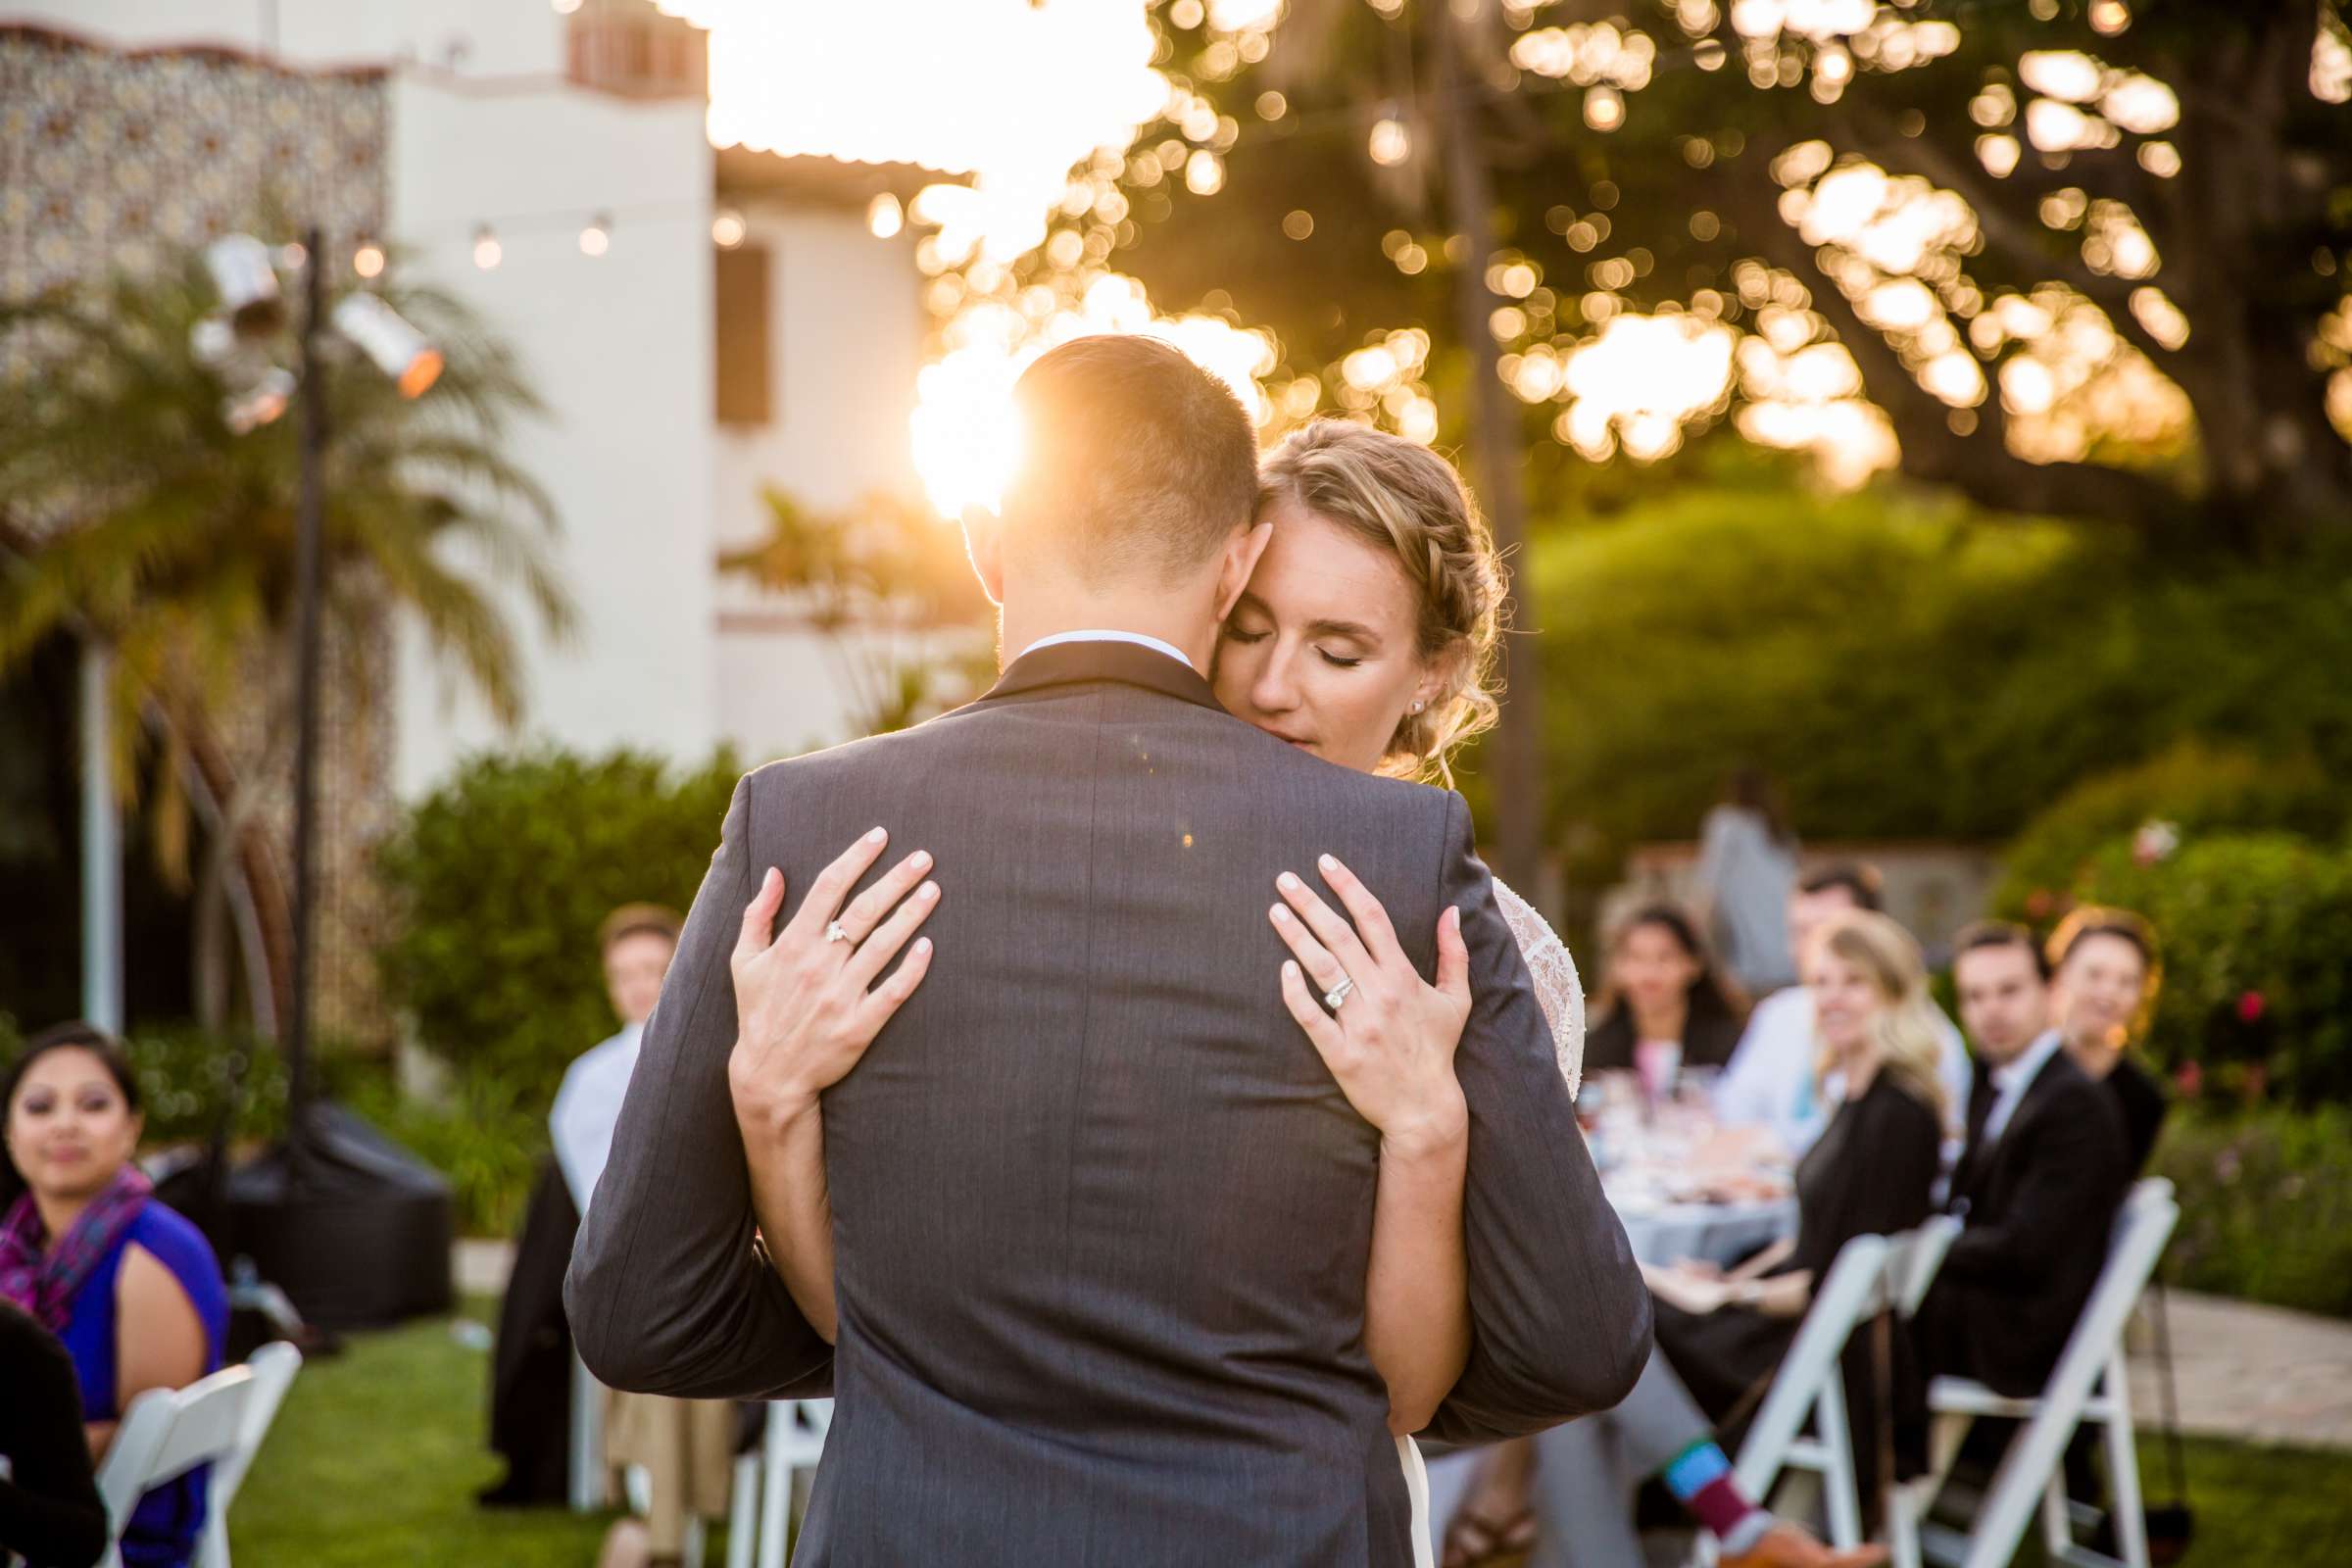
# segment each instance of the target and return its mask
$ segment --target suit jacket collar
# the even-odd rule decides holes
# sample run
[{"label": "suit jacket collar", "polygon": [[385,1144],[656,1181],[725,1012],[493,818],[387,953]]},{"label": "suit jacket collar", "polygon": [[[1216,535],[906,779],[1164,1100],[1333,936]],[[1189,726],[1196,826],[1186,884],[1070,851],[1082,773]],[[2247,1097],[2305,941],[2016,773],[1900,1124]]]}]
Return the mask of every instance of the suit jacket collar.
[{"label": "suit jacket collar", "polygon": [[1197,670],[1152,648],[1121,641],[1092,640],[1057,644],[1030,651],[1014,661],[979,702],[988,703],[1055,686],[1113,681],[1155,691],[1195,705],[1223,711],[1206,680]]},{"label": "suit jacket collar", "polygon": [[[1982,1119],[1972,1125],[1970,1142],[1955,1172],[1951,1190],[1955,1197],[1975,1191],[1999,1161],[2005,1149],[2017,1147],[2017,1134],[2035,1113],[2038,1105],[2067,1081],[2083,1076],[2062,1048],[2047,1057],[2025,1089],[2000,1137],[1987,1148],[1982,1138]],[[1991,1091],[1984,1102],[1986,1115],[1998,1091]],[[1990,1089],[1988,1074],[1979,1080]]]}]

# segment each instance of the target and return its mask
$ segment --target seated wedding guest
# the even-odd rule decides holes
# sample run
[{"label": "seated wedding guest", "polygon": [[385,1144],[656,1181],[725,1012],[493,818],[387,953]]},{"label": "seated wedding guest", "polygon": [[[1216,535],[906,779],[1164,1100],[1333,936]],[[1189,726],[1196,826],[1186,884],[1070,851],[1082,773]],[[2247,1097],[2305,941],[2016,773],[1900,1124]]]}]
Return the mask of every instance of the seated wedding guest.
[{"label": "seated wedding guest", "polygon": [[1609,950],[1599,1020],[1587,1036],[1585,1071],[1636,1068],[1644,1051],[1660,1046],[1680,1068],[1722,1065],[1730,1056],[1745,1018],[1744,997],[1716,968],[1687,915],[1668,905],[1642,907],[1619,928]]},{"label": "seated wedding guest", "polygon": [[529,1196],[496,1333],[490,1406],[490,1446],[507,1459],[507,1474],[476,1497],[484,1507],[561,1504],[567,1496],[573,1345],[561,1295],[580,1213],[605,1159],[645,1019],[653,1008],[681,923],[674,912],[653,905],[629,905],[609,915],[599,930],[599,953],[609,997],[624,1028],[574,1060],[560,1087],[550,1118],[556,1152],[542,1163]]},{"label": "seated wedding guest", "polygon": [[[1755,1006],[1715,1089],[1715,1113],[1726,1126],[1767,1128],[1791,1158],[1800,1157],[1827,1125],[1837,1100],[1820,1094],[1814,1071],[1817,1048],[1813,1033],[1814,1005],[1801,987],[1791,987],[1767,997]],[[1838,862],[1802,875],[1788,902],[1787,923],[1793,956],[1801,971],[1809,936],[1832,918],[1848,910],[1882,911],[1884,883],[1876,867],[1862,862]],[[1930,1000],[1926,1011],[1936,1035],[1937,1074],[1955,1121],[1967,1098],[1972,1071],[1964,1043],[1948,1018]]]},{"label": "seated wedding guest", "polygon": [[[46,1030],[25,1045],[0,1090],[6,1112],[6,1159],[0,1189],[0,1294],[61,1339],[74,1366],[88,1455],[102,1460],[124,1409],[148,1389],[179,1389],[221,1367],[228,1315],[227,1292],[210,1245],[190,1222],[151,1197],[151,1184],[132,1161],[143,1123],[139,1088],[119,1044],[86,1023],[67,1023]],[[176,1568],[191,1561],[206,1515],[209,1467],[200,1467],[142,1495],[121,1539],[122,1560],[131,1568]]]},{"label": "seated wedding guest", "polygon": [[[621,1029],[578,1057],[566,1071],[550,1114],[556,1157],[578,1214],[586,1214],[611,1152],[613,1135],[643,1037],[683,927],[678,914],[658,905],[631,904],[614,910],[604,922],[599,937],[608,991]],[[728,1400],[686,1400],[628,1393],[612,1393],[606,1411],[606,1459],[615,1469],[642,1465],[651,1480],[651,1505],[645,1522],[625,1517],[614,1524],[599,1561],[606,1568],[682,1561],[689,1517],[721,1517],[726,1513],[736,1433],[735,1406]],[[572,1244],[567,1235],[561,1250],[547,1253],[558,1291]]]},{"label": "seated wedding guest", "polygon": [[1975,1378],[2006,1396],[2030,1396],[2045,1384],[2104,1263],[2107,1227],[2131,1181],[2122,1117],[2113,1101],[2075,1064],[2054,1022],[2046,957],[2025,927],[1989,920],[1968,927],[1956,937],[1953,977],[1961,1014],[1984,1066],[1971,1101],[1967,1150],[1953,1177],[1949,1209],[1964,1221],[1913,1324],[1925,1371]]},{"label": "seated wedding guest", "polygon": [[100,1561],[109,1544],[106,1514],[96,1487],[71,1357],[54,1335],[12,1303],[0,1302],[0,1384],[9,1394],[0,1403],[0,1562],[8,1561],[12,1552],[33,1564],[82,1568]]},{"label": "seated wedding guest", "polygon": [[1777,789],[1762,770],[1744,765],[1729,775],[1722,798],[1708,812],[1701,827],[1699,859],[1694,878],[1700,899],[1698,927],[1712,933],[1725,969],[1743,991],[1758,998],[1793,983],[1795,976],[1787,922],[1787,905],[1796,880],[1796,843]]},{"label": "seated wedding guest", "polygon": [[2142,915],[2124,909],[2086,905],[2070,912],[2050,937],[2046,952],[2054,971],[2053,992],[2056,1019],[2070,1056],[2089,1079],[2106,1084],[2122,1113],[2131,1169],[2135,1176],[2144,1171],[2170,1105],[2155,1079],[2125,1054],[2144,1025],[2161,984],[2161,966],[2154,931]]},{"label": "seated wedding guest", "polygon": [[[1852,1237],[1905,1231],[1925,1221],[1937,1169],[1943,1110],[1936,1033],[1918,946],[1885,915],[1848,909],[1814,930],[1803,973],[1821,1046],[1815,1071],[1842,1086],[1838,1108],[1797,1168],[1797,1233],[1729,1271],[1696,1261],[1644,1269],[1656,1299],[1656,1350],[1633,1394],[1614,1410],[1539,1436],[1536,1485],[1546,1529],[1539,1564],[1634,1565],[1642,1562],[1625,1489],[1655,1475],[1718,1540],[1728,1563],[1876,1562],[1884,1547],[1838,1554],[1772,1519],[1740,1491],[1717,1432],[1743,1423],[1794,1337],[1815,1286]],[[1846,1356],[1847,1400],[1856,1451],[1875,1451],[1879,1405],[1871,1347],[1858,1341]]]}]

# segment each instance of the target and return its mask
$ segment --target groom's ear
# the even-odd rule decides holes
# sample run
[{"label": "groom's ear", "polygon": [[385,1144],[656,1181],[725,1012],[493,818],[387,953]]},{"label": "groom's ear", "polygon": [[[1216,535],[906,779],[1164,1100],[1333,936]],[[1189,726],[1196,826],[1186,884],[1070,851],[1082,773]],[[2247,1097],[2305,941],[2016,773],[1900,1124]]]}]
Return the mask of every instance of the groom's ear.
[{"label": "groom's ear", "polygon": [[1219,574],[1215,618],[1220,621],[1229,616],[1249,582],[1271,537],[1273,524],[1267,520],[1235,532],[1226,544]]},{"label": "groom's ear", "polygon": [[1004,602],[1003,523],[999,514],[974,504],[964,509],[960,518],[967,549],[967,556],[989,601],[1001,609]]}]

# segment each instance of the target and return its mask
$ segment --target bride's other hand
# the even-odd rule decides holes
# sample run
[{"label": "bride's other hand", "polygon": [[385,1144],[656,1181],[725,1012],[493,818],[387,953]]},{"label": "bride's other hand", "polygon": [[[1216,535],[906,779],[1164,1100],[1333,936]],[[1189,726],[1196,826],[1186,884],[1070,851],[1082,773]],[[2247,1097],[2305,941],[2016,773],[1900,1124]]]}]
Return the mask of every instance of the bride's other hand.
[{"label": "bride's other hand", "polygon": [[815,1104],[817,1095],[844,1077],[923,978],[933,952],[928,938],[917,940],[889,978],[874,983],[939,904],[938,884],[922,880],[933,862],[925,851],[909,855],[843,909],[845,894],[883,853],[888,834],[876,827],[821,872],[792,919],[770,940],[785,894],[785,878],[771,866],[747,909],[730,962],[737,1005],[738,1035],[727,1065],[738,1120],[750,1131],[772,1131]]},{"label": "bride's other hand", "polygon": [[[1368,889],[1334,857],[1323,856],[1318,866],[1353,920],[1343,919],[1298,877],[1286,871],[1276,882],[1284,902],[1271,906],[1268,916],[1296,958],[1283,964],[1282,987],[1287,1006],[1317,1049],[1350,1104],[1394,1146],[1411,1149],[1448,1144],[1467,1136],[1467,1109],[1451,1061],[1471,1008],[1467,956],[1457,908],[1447,908],[1438,920],[1436,984],[1425,983],[1402,952],[1384,907]],[[1316,993],[1327,996],[1346,981],[1348,989],[1335,1009],[1327,1012]]]}]

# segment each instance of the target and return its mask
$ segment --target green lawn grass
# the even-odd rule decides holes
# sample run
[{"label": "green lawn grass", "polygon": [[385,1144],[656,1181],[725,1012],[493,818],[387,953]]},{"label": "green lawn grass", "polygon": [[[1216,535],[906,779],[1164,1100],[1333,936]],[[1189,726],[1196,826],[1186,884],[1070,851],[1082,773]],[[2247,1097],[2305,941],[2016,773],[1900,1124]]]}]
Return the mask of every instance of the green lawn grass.
[{"label": "green lawn grass", "polygon": [[612,1516],[576,1516],[563,1510],[485,1510],[474,1505],[474,1494],[500,1477],[504,1463],[486,1447],[488,1354],[459,1342],[449,1318],[351,1338],[343,1354],[305,1364],[230,1513],[231,1555],[237,1568],[589,1568]]},{"label": "green lawn grass", "polygon": [[[307,1365],[298,1378],[230,1517],[232,1553],[239,1568],[372,1568],[414,1564],[425,1568],[586,1568],[592,1562],[610,1516],[580,1517],[560,1510],[485,1511],[473,1505],[473,1494],[496,1479],[501,1465],[484,1447],[487,1355],[459,1342],[448,1319],[354,1338],[344,1355]],[[2314,1568],[2352,1563],[2352,1455],[2191,1440],[2185,1456],[2198,1536],[2187,1568]],[[2151,1443],[2142,1455],[2153,1496],[2162,1496],[2161,1462]],[[708,1562],[723,1563],[723,1532],[713,1531]]]}]

